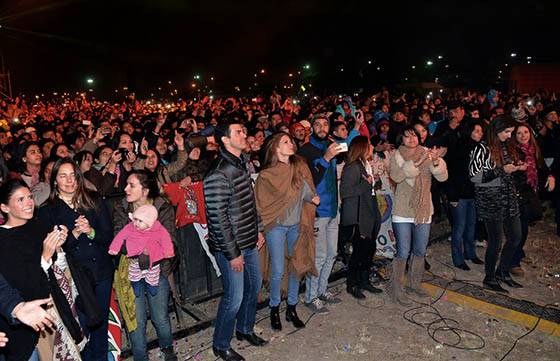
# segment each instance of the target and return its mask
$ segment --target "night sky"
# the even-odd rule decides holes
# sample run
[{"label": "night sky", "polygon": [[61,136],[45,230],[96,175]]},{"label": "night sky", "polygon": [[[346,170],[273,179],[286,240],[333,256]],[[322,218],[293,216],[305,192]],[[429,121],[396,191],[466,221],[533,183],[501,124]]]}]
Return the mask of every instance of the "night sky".
[{"label": "night sky", "polygon": [[[310,64],[317,83],[331,86],[368,83],[389,84],[400,82],[406,77],[417,81],[438,75],[443,81],[456,74],[476,85],[494,82],[498,69],[506,62],[524,62],[528,55],[534,63],[560,61],[559,28],[553,1],[528,1],[521,3],[509,1],[439,1],[417,1],[412,4],[399,1],[329,1],[325,0],[249,1],[194,1],[152,0],[74,1],[4,0],[0,5],[0,50],[12,77],[15,92],[60,91],[85,88],[87,76],[94,78],[97,92],[128,86],[140,92],[148,92],[172,80],[175,88],[188,89],[194,74],[201,74],[201,83],[226,92],[234,85],[247,86],[255,81],[253,74],[264,68],[266,72],[261,82],[284,84],[288,79],[287,73],[301,71],[304,64]],[[427,71],[426,60],[433,60],[436,64]],[[515,60],[509,57],[512,50],[518,54]],[[414,74],[411,65],[418,66]]]}]

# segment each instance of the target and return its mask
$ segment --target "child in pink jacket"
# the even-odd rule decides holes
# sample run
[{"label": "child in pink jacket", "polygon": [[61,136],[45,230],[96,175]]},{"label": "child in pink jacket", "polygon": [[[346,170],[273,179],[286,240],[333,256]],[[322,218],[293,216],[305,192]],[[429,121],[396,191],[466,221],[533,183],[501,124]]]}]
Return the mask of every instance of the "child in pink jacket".
[{"label": "child in pink jacket", "polygon": [[144,279],[151,287],[150,291],[158,292],[156,288],[159,283],[160,269],[159,262],[164,259],[174,257],[174,250],[172,241],[169,233],[157,219],[158,215],[157,209],[152,205],[145,205],[140,207],[129,216],[132,222],[127,224],[116,236],[109,247],[109,254],[114,255],[118,254],[121,249],[122,245],[126,242],[127,257],[130,258],[129,271],[129,277],[134,289],[135,283]]}]

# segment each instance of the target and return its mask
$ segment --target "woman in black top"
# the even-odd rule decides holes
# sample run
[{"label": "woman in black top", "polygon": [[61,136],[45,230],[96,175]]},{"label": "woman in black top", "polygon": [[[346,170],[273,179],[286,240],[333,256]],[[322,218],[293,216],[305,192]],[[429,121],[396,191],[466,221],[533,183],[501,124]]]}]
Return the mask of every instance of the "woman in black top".
[{"label": "woman in black top", "polygon": [[[78,166],[69,158],[58,159],[53,167],[50,181],[51,191],[48,204],[39,209],[39,218],[51,226],[59,224],[64,225],[69,229],[67,241],[63,248],[83,269],[91,279],[101,316],[102,321],[100,325],[85,328],[85,332],[89,335],[89,341],[81,356],[85,361],[106,359],[108,350],[108,325],[110,298],[112,287],[114,268],[112,260],[108,253],[108,247],[113,238],[111,221],[109,213],[104,202],[93,193],[87,190],[84,183],[84,178]],[[81,324],[89,323],[85,320],[84,310],[79,308]]]},{"label": "woman in black top", "polygon": [[464,261],[469,260],[476,264],[484,263],[476,256],[475,241],[476,220],[475,203],[475,191],[474,184],[470,181],[468,172],[469,156],[471,152],[481,140],[483,136],[483,129],[480,124],[473,122],[467,126],[467,131],[448,152],[448,161],[449,177],[447,183],[447,198],[451,206],[452,218],[452,239],[451,246],[453,263],[455,267],[468,271],[470,268]]},{"label": "woman in black top", "polygon": [[[51,267],[54,253],[61,247],[65,240],[68,232],[65,226],[61,228],[56,227],[50,228],[44,223],[33,218],[35,205],[32,193],[26,184],[20,180],[13,179],[3,184],[0,188],[0,209],[7,222],[0,227],[0,273],[13,288],[17,290],[24,301],[49,298],[52,294],[58,314],[66,316],[69,309],[66,299],[57,297],[62,293],[56,281],[50,282],[46,273]],[[0,349],[0,359],[3,355],[8,361],[15,360],[27,360],[32,357],[38,357],[35,349],[40,335],[33,328],[20,324],[11,325],[6,318],[0,317],[0,331],[7,334],[9,341],[6,347]],[[74,336],[79,338],[81,333],[77,322],[70,315],[71,319],[62,317],[62,322],[76,332]],[[73,323],[67,325],[67,321]]]},{"label": "woman in black top", "polygon": [[372,293],[380,293],[381,290],[372,286],[369,280],[369,273],[375,251],[377,235],[380,229],[381,217],[373,190],[373,175],[367,171],[368,161],[372,154],[373,148],[366,136],[357,136],[351,141],[346,164],[342,171],[340,187],[340,193],[342,201],[341,214],[341,225],[345,227],[352,227],[354,231],[352,239],[353,248],[348,268],[347,283],[347,291],[354,297],[358,299],[366,298],[360,290],[365,290]]},{"label": "woman in black top", "polygon": [[[499,292],[508,292],[498,283],[500,281],[515,289],[523,286],[513,280],[508,272],[514,252],[521,240],[521,228],[519,206],[516,189],[512,173],[527,166],[519,162],[515,148],[508,142],[517,123],[508,115],[499,115],[487,126],[486,142],[479,143],[471,152],[469,164],[469,176],[475,184],[475,201],[478,217],[484,221],[488,236],[488,245],[485,258],[485,271],[486,275],[483,282],[484,287]],[[506,238],[506,242],[501,252],[500,263],[496,271],[496,265],[504,233]]]}]

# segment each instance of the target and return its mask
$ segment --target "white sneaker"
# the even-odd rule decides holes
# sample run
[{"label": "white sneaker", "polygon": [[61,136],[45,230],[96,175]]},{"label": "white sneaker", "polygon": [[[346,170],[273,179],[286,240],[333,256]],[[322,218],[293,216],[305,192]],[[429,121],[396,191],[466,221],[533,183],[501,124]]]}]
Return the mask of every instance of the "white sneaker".
[{"label": "white sneaker", "polygon": [[484,241],[478,241],[478,239],[475,243],[475,246],[481,248],[486,248],[486,241],[482,240]]},{"label": "white sneaker", "polygon": [[329,310],[325,307],[324,303],[319,298],[315,298],[309,303],[305,303],[305,305],[312,313],[321,314],[328,314]]},{"label": "white sneaker", "polygon": [[332,293],[327,290],[323,295],[319,296],[319,299],[324,302],[328,304],[337,304],[342,302],[342,300],[341,299],[337,297]]}]

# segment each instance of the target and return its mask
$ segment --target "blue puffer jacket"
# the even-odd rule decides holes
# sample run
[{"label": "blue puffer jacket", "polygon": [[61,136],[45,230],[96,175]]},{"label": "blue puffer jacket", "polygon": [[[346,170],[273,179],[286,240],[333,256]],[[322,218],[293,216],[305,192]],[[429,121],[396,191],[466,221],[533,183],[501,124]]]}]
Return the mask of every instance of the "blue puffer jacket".
[{"label": "blue puffer jacket", "polygon": [[323,156],[328,146],[328,141],[319,139],[312,134],[309,142],[299,149],[299,154],[306,159],[312,174],[317,193],[321,200],[320,204],[317,208],[317,217],[336,217],[338,210],[338,199],[336,167],[336,157],[329,162],[326,161]]}]

